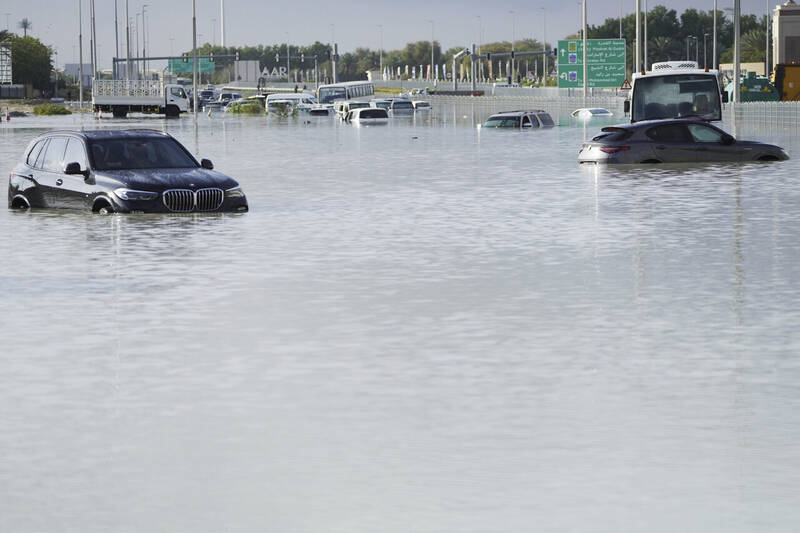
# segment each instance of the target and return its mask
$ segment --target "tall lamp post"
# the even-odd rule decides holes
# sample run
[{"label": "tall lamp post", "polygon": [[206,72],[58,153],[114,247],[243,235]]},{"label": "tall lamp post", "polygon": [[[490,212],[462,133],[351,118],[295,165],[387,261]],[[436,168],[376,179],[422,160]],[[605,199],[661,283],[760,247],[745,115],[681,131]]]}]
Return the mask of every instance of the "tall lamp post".
[{"label": "tall lamp post", "polygon": [[433,81],[434,79],[434,86],[436,85],[434,77],[434,64],[435,66],[434,57],[434,22],[431,18],[429,21],[431,25],[431,53],[430,76]]},{"label": "tall lamp post", "polygon": [[543,33],[542,49],[543,67],[543,76],[542,78],[543,82],[543,86],[546,87],[547,79],[547,67],[546,44],[546,7],[541,7],[542,11]]},{"label": "tall lamp post", "polygon": [[378,25],[378,26],[380,34],[380,38],[379,59],[379,64],[381,76],[381,80],[383,76],[383,63],[382,59],[383,45],[383,26],[382,24]]},{"label": "tall lamp post", "polygon": [[707,45],[706,40],[709,35],[708,33],[704,33],[703,35],[704,39],[704,62],[703,67],[704,69],[708,68],[707,63]]},{"label": "tall lamp post", "polygon": [[511,10],[510,12],[512,19],[512,28],[511,51],[511,79],[509,85],[513,85],[515,78],[515,60],[514,56],[515,48],[515,11]]},{"label": "tall lamp post", "polygon": [[[482,41],[481,37],[482,31],[482,20],[481,16],[475,16],[478,20],[478,45],[477,54],[480,55],[481,53],[481,49]],[[482,60],[478,58],[478,72],[477,77],[482,79]]]},{"label": "tall lamp post", "polygon": [[713,18],[712,57],[712,65],[715,70],[717,69],[717,20],[718,16],[717,7],[717,0],[714,0],[713,7]]}]

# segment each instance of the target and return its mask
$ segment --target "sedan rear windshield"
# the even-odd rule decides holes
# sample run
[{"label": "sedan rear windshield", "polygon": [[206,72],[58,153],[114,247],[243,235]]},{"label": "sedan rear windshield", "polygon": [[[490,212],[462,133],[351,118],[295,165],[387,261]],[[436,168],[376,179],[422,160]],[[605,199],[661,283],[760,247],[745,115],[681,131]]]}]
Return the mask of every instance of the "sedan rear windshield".
[{"label": "sedan rear windshield", "polygon": [[198,164],[175,140],[167,138],[127,138],[125,139],[107,139],[90,141],[89,148],[93,163],[93,167],[97,170],[115,170],[165,168],[196,168]]}]

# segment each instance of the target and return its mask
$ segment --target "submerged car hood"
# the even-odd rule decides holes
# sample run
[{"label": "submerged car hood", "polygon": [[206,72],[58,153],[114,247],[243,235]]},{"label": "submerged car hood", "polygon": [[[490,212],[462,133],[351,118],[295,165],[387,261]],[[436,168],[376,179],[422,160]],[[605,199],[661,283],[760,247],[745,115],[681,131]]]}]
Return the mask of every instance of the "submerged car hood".
[{"label": "submerged car hood", "polygon": [[165,169],[145,169],[97,171],[96,176],[97,180],[106,180],[118,182],[121,186],[138,190],[159,191],[176,188],[189,188],[194,189],[210,187],[216,187],[224,189],[234,187],[239,184],[233,179],[221,173],[201,168],[167,168]]}]

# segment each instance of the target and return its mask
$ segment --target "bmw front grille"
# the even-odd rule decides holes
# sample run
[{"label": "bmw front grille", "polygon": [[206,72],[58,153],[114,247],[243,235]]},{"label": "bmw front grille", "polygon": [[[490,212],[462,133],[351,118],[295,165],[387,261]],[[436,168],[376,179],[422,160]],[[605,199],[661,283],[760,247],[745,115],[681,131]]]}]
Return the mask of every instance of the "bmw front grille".
[{"label": "bmw front grille", "polygon": [[165,191],[162,195],[164,205],[172,212],[186,213],[194,211],[214,211],[220,208],[224,199],[224,190],[217,188],[203,188],[196,191],[185,189],[173,189]]}]

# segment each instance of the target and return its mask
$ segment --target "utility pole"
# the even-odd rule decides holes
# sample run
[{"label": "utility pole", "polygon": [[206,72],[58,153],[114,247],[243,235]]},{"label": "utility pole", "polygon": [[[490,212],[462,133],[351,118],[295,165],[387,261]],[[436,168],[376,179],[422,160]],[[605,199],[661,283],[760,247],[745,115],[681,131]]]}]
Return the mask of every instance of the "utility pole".
[{"label": "utility pole", "polygon": [[79,26],[79,107],[82,111],[83,105],[83,67],[82,44],[82,0],[78,0]]},{"label": "utility pole", "polygon": [[622,28],[622,0],[620,0],[619,3],[619,38],[621,39],[623,35]]},{"label": "utility pole", "polygon": [[734,84],[734,89],[733,102],[738,104],[740,101],[740,62],[741,58],[740,51],[740,29],[741,7],[740,0],[734,0]]},{"label": "utility pole", "polygon": [[636,19],[635,24],[635,51],[634,55],[635,59],[635,67],[632,72],[637,72],[641,70],[641,60],[640,56],[641,42],[640,38],[641,24],[641,0],[636,0],[635,15]]},{"label": "utility pole", "polygon": [[95,21],[95,13],[94,0],[90,0],[90,53],[92,68],[92,79],[94,80],[97,76],[96,42]]},{"label": "utility pole", "polygon": [[290,60],[289,39],[289,35],[287,31],[286,35],[287,57],[287,82],[291,84],[290,73]]},{"label": "utility pole", "polygon": [[378,27],[380,31],[380,39],[379,60],[379,66],[381,74],[381,78],[383,75],[383,64],[382,60],[383,44],[383,25],[378,25]]},{"label": "utility pole", "polygon": [[198,95],[197,86],[197,38],[196,15],[196,0],[192,0],[192,24],[193,46],[193,91],[192,95],[193,99],[193,117],[196,125],[197,121],[197,110],[198,104],[197,99]]},{"label": "utility pole", "polygon": [[707,37],[709,36],[708,32],[703,34],[704,38],[704,61],[703,68],[706,69],[708,68],[707,61]]},{"label": "utility pole", "polygon": [[647,0],[644,0],[644,16],[643,55],[644,62],[643,69],[646,71],[648,67],[648,7]]},{"label": "utility pole", "polygon": [[583,49],[583,100],[584,108],[586,105],[586,101],[588,94],[588,72],[587,41],[587,8],[586,4],[587,0],[582,0],[582,27]]},{"label": "utility pole", "polygon": [[766,0],[766,6],[767,10],[765,16],[765,32],[766,36],[765,49],[765,75],[768,79],[770,75],[770,64],[769,60],[770,54],[770,42],[769,13],[770,15],[769,6],[769,0]]},{"label": "utility pole", "polygon": [[[117,4],[117,0],[114,0],[114,6],[115,28],[115,58],[119,58],[119,46],[118,23]],[[118,63],[114,60],[112,67],[112,75],[113,79],[118,79],[118,71],[117,73]]]},{"label": "utility pole", "polygon": [[547,66],[546,43],[546,7],[541,7],[542,11],[543,33],[542,51],[543,51],[542,57],[543,59],[543,86],[546,87],[547,79]]},{"label": "utility pole", "polygon": [[132,75],[131,60],[130,37],[130,27],[129,4],[129,0],[125,0],[126,18],[126,78],[131,79]]},{"label": "utility pole", "polygon": [[226,47],[225,34],[225,20],[224,15],[225,13],[224,0],[220,0],[220,6],[221,12],[220,16],[221,20],[220,19],[221,37],[221,45],[224,49]]},{"label": "utility pole", "polygon": [[[434,57],[434,20],[429,20],[431,27],[431,59],[430,72],[430,76],[433,81],[434,78],[434,64],[435,66]],[[434,87],[436,84],[434,80]]]},{"label": "utility pole", "polygon": [[713,69],[718,69],[717,58],[717,20],[718,16],[717,9],[717,0],[714,0],[713,9],[713,26],[712,61]]},{"label": "utility pole", "polygon": [[511,52],[511,79],[509,85],[512,87],[515,79],[515,60],[514,56],[515,48],[514,44],[515,40],[515,12],[513,10],[509,11],[512,17],[512,29]]},{"label": "utility pole", "polygon": [[[482,31],[482,20],[481,16],[475,16],[478,20],[478,41],[477,54],[480,55],[481,53],[481,45],[482,41],[481,37]],[[479,59],[478,62],[477,73],[479,77],[482,77],[482,60]],[[475,87],[472,88],[475,90]]]},{"label": "utility pole", "polygon": [[143,4],[141,13],[142,19],[142,48],[143,66],[143,70],[145,78],[147,78],[146,44],[147,40],[146,23],[146,9],[148,6],[147,4]]}]

